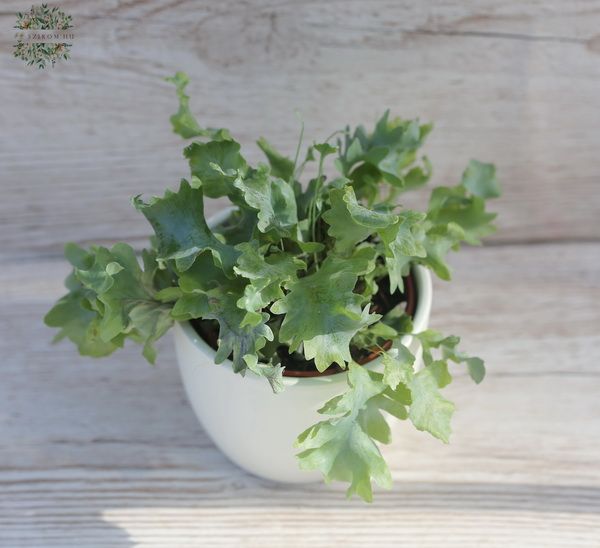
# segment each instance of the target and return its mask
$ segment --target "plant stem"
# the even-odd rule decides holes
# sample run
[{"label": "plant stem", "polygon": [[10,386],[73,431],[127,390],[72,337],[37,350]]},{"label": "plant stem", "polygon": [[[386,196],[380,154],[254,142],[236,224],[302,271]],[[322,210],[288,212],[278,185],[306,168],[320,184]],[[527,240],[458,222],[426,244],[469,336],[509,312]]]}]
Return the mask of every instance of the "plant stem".
[{"label": "plant stem", "polygon": [[321,154],[319,162],[318,171],[315,188],[315,192],[311,202],[310,213],[309,219],[310,221],[312,236],[313,241],[316,241],[316,209],[317,201],[322,185],[323,166],[324,160],[324,156]]},{"label": "plant stem", "polygon": [[292,183],[295,177],[297,164],[303,139],[304,133],[304,124],[303,120],[299,117],[301,125],[301,129],[296,149],[293,167],[290,183]]}]

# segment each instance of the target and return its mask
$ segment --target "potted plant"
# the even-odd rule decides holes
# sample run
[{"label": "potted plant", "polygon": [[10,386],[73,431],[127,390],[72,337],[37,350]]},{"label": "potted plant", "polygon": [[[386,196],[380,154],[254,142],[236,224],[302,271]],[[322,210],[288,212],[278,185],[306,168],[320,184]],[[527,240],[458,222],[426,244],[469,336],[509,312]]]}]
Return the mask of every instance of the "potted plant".
[{"label": "potted plant", "polygon": [[[174,325],[177,356],[188,397],[207,432],[229,458],[254,474],[281,481],[312,481],[319,472],[327,479],[349,482],[348,493],[372,500],[372,481],[389,488],[392,478],[376,444],[390,442],[389,416],[411,423],[447,443],[454,406],[439,391],[452,380],[449,363],[463,364],[476,384],[484,378],[484,362],[458,350],[459,338],[427,330],[431,301],[431,271],[446,281],[451,275],[444,256],[464,243],[475,244],[492,232],[495,214],[485,211],[485,200],[500,195],[493,165],[470,161],[459,184],[434,188],[426,212],[413,211],[397,205],[402,193],[423,186],[431,176],[431,164],[417,153],[433,126],[383,115],[372,131],[347,128],[310,147],[302,155],[302,132],[293,160],[281,154],[263,138],[258,143],[269,163],[250,167],[228,130],[201,127],[189,110],[186,75],[178,72],[172,79],[179,98],[179,111],[171,117],[174,132],[193,141],[184,151],[192,173],[177,189],[146,201],[138,196],[132,202],[154,228],[151,248],[141,251],[141,266],[132,247],[120,242],[110,249],[94,245],[88,250],[67,243],[65,255],[74,268],[66,283],[68,291],[44,317],[49,326],[60,328],[57,339],[68,337],[85,356],[107,356],[130,339],[142,344],[144,357],[155,362],[154,342]],[[232,207],[205,221],[203,198],[229,197]],[[299,180],[306,167],[312,166],[314,175],[303,188]]]}]

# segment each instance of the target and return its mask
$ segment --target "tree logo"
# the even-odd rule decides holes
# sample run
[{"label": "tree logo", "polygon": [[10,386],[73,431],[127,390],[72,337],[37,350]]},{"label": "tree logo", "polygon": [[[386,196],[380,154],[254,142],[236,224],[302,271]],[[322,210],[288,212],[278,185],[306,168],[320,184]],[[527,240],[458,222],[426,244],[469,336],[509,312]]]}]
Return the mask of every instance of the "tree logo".
[{"label": "tree logo", "polygon": [[43,4],[38,6],[33,5],[28,12],[17,13],[17,22],[14,28],[19,29],[15,36],[17,41],[14,45],[14,56],[21,59],[31,66],[36,65],[40,70],[50,66],[54,66],[57,61],[69,59],[69,53],[74,35],[72,31],[72,17],[64,13],[61,9]]}]

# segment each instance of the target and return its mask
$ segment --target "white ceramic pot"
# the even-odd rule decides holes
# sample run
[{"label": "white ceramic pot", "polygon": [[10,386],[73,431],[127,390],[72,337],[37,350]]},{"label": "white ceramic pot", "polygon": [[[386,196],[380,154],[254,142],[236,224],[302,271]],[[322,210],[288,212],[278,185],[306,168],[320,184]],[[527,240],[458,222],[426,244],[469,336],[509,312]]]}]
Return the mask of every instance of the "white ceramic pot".
[{"label": "white ceramic pot", "polygon": [[[293,445],[297,435],[324,417],[316,412],[325,402],[344,391],[347,385],[347,374],[343,372],[329,376],[308,378],[284,377],[285,391],[275,395],[266,380],[248,371],[244,377],[234,373],[230,360],[215,366],[214,359],[215,351],[198,335],[189,322],[175,324],[175,347],[185,390],[197,417],[212,440],[231,461],[252,474],[276,481],[300,483],[318,480],[321,476],[319,472],[300,470],[295,457],[297,450]],[[427,328],[431,308],[432,286],[429,271],[417,266],[413,271],[417,293],[417,304],[413,321],[415,333]],[[414,337],[404,336],[401,342],[410,348],[420,362],[420,349]],[[214,226],[225,220],[231,210],[225,210],[209,220],[209,225]],[[374,370],[381,370],[381,359],[376,359],[364,366]]]}]

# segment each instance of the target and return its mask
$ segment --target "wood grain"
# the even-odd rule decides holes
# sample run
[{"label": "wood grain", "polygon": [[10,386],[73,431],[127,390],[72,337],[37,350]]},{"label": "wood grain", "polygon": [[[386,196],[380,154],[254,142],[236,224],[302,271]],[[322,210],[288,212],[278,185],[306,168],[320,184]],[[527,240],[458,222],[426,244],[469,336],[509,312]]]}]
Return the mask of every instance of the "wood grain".
[{"label": "wood grain", "polygon": [[[370,122],[387,107],[406,117],[419,116],[437,123],[426,150],[434,163],[436,184],[455,183],[470,157],[496,161],[505,191],[497,206],[501,231],[490,241],[500,243],[539,241],[597,241],[600,237],[598,175],[600,100],[600,1],[445,1],[423,4],[405,1],[295,1],[209,2],[142,0],[132,2],[63,1],[61,5],[74,16],[77,34],[70,61],[45,72],[27,68],[11,55],[11,35],[1,36],[0,162],[3,198],[0,202],[0,247],[4,256],[19,258],[59,253],[65,240],[108,242],[123,239],[141,246],[149,232],[146,223],[129,205],[131,195],[162,192],[188,173],[181,155],[182,144],[170,131],[167,118],[175,109],[174,91],[161,78],[181,68],[191,73],[193,106],[204,123],[230,127],[243,144],[251,161],[260,158],[252,140],[263,134],[290,154],[294,149],[299,127],[292,110],[299,109],[306,122],[307,137],[319,139],[347,123]],[[9,29],[14,23],[14,11],[25,8],[23,1],[9,0],[1,4],[0,25]]]},{"label": "wood grain", "polygon": [[343,487],[316,484],[303,487],[279,485],[248,476],[226,460],[201,430],[185,400],[169,339],[161,342],[158,367],[147,366],[134,346],[100,362],[79,357],[69,345],[47,346],[51,333],[39,319],[60,291],[66,265],[54,258],[1,263],[0,282],[5,297],[0,304],[1,355],[5,357],[0,392],[0,547],[264,546],[458,546],[597,547],[600,543],[600,440],[598,422],[600,415],[600,350],[600,244],[508,246],[465,250],[453,257],[454,284],[435,283],[433,327],[464,334],[464,347],[487,358],[489,377],[477,388],[460,372],[447,394],[458,403],[452,443],[447,447],[401,423],[395,431],[395,442],[384,450],[396,483],[391,491],[378,491],[373,505],[343,500]]},{"label": "wood grain", "polygon": [[[598,151],[600,147],[600,0],[477,0],[395,1],[183,0],[62,0],[60,6],[74,17],[77,36],[70,61],[47,71],[30,70],[12,56],[12,31],[0,33],[0,288],[0,356],[0,547],[300,547],[361,546],[478,547],[600,547],[600,207]],[[496,162],[505,193],[496,204],[500,229],[487,248],[466,250],[454,258],[454,284],[435,283],[433,327],[464,335],[465,348],[486,358],[490,375],[477,388],[460,372],[447,393],[458,404],[452,443],[447,447],[401,423],[391,446],[384,448],[396,484],[390,492],[378,492],[373,505],[343,500],[343,485],[285,486],[251,477],[228,462],[206,436],[185,400],[169,339],[161,341],[158,367],[149,367],[133,345],[103,361],[80,358],[69,345],[48,346],[52,334],[40,320],[58,294],[67,268],[59,257],[64,241],[144,244],[150,228],[128,203],[132,194],[160,194],[188,173],[181,154],[183,142],[170,133],[168,117],[176,108],[173,90],[161,78],[178,70],[190,73],[192,104],[203,124],[230,127],[253,163],[261,157],[252,142],[262,134],[291,154],[299,131],[294,109],[301,111],[309,139],[320,139],[344,124],[368,123],[388,107],[402,116],[436,121],[436,128],[425,149],[435,165],[434,184],[454,184],[470,157]],[[0,28],[12,29],[16,11],[28,9],[31,1],[4,0],[0,7]],[[427,197],[421,192],[405,204],[422,204]],[[211,201],[209,214],[224,205]]]}]

